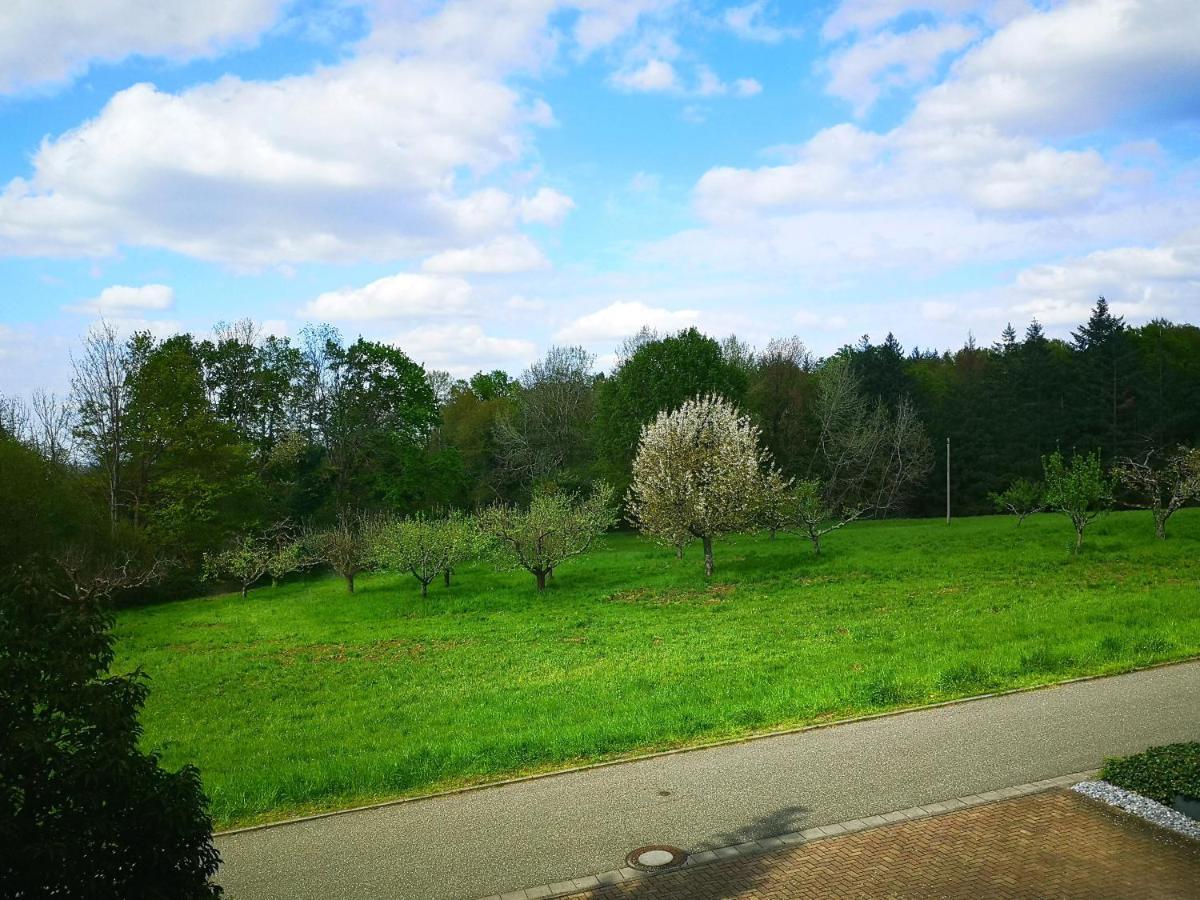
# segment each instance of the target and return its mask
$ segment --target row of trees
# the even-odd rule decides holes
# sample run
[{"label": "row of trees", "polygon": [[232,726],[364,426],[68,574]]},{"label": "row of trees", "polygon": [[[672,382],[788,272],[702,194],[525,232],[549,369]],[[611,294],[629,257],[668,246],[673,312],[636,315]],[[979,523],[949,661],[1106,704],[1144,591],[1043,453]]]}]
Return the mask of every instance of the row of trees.
[{"label": "row of trees", "polygon": [[1057,448],[1100,448],[1103,464],[1200,438],[1200,328],[1159,322],[1131,329],[1102,301],[1069,341],[1050,340],[1034,322],[1020,339],[1012,327],[990,348],[974,344],[946,353],[904,349],[890,334],[881,344],[864,339],[826,359],[816,359],[798,338],[774,340],[757,352],[733,336],[719,342],[692,329],[665,335],[645,330],[623,344],[613,372],[596,374],[592,356],[580,348],[555,347],[517,379],[495,370],[461,380],[419,366],[399,348],[361,339],[349,344],[329,326],[306,328],[296,341],[258,334],[248,322],[218,327],[211,337],[121,338],[108,328],[97,329],[74,357],[73,389],[66,399],[39,392],[28,402],[0,399],[0,465],[17,475],[0,486],[6,508],[22,511],[0,527],[14,560],[38,550],[85,544],[95,559],[171,560],[173,574],[160,591],[191,592],[209,555],[245,533],[264,535],[274,522],[289,521],[328,531],[346,509],[407,515],[439,509],[480,509],[496,503],[525,506],[539,489],[586,495],[600,480],[613,486],[624,515],[642,428],[692,398],[719,395],[750,421],[780,478],[801,494],[788,501],[827,528],[853,515],[933,514],[944,504],[945,464],[917,435],[950,436],[955,450],[950,480],[957,513],[990,511],[990,496],[1019,478],[1040,479],[1042,457]]},{"label": "row of trees", "polygon": [[1200,450],[1181,446],[1167,454],[1148,453],[1140,459],[1126,457],[1106,473],[1098,451],[1073,455],[1068,461],[1059,450],[1043,458],[1044,481],[1018,478],[1004,491],[991,495],[997,510],[1015,515],[1020,526],[1029,515],[1046,510],[1061,512],[1069,517],[1076,531],[1075,554],[1081,548],[1086,527],[1113,505],[1116,492],[1123,487],[1127,505],[1152,511],[1156,537],[1166,540],[1167,521],[1186,503],[1200,501]]},{"label": "row of trees", "polygon": [[429,585],[440,576],[448,588],[456,568],[468,560],[489,559],[502,568],[521,568],[533,575],[540,591],[559,565],[588,551],[599,537],[617,522],[610,486],[599,482],[585,499],[548,489],[537,490],[527,507],[496,503],[473,517],[456,510],[438,513],[419,512],[402,517],[366,512],[344,512],[332,528],[296,534],[283,523],[262,534],[242,534],[221,552],[205,555],[204,568],[207,579],[237,583],[244,598],[250,588],[268,574],[274,582],[288,574],[322,564],[343,577],[348,593],[354,593],[356,576],[366,571],[386,571],[411,575],[419,582],[422,596],[427,596]]}]

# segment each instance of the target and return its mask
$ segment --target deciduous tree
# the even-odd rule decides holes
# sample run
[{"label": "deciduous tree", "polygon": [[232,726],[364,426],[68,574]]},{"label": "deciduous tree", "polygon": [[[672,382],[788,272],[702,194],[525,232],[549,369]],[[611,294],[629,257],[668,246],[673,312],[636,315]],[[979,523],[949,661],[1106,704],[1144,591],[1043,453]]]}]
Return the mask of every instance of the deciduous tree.
[{"label": "deciduous tree", "polygon": [[677,410],[660,412],[655,420],[643,429],[633,466],[632,483],[626,500],[630,519],[642,532],[674,544],[681,530],[703,542],[706,577],[713,573],[713,538],[754,527],[760,513],[765,476],[770,467],[770,456],[759,444],[759,430],[731,404],[720,396],[710,395],[687,400]]},{"label": "deciduous tree", "polygon": [[1005,491],[989,495],[998,511],[1009,513],[1017,517],[1018,527],[1029,516],[1041,511],[1045,508],[1045,489],[1041,483],[1026,478],[1017,478]]},{"label": "deciduous tree", "polygon": [[1159,466],[1154,465],[1153,454],[1147,454],[1141,461],[1125,458],[1116,469],[1117,480],[1134,494],[1139,505],[1152,510],[1157,538],[1166,539],[1166,523],[1176,511],[1188,502],[1200,500],[1200,449],[1180,446]]},{"label": "deciduous tree", "polygon": [[1074,454],[1068,464],[1059,450],[1043,458],[1045,489],[1045,501],[1048,507],[1064,514],[1071,520],[1077,534],[1072,553],[1078,554],[1082,544],[1086,527],[1110,506],[1112,499],[1112,481],[1104,472],[1098,451],[1084,455]]},{"label": "deciduous tree", "polygon": [[524,569],[534,575],[539,592],[545,589],[547,580],[563,562],[587,552],[602,534],[615,523],[616,516],[612,507],[613,489],[600,481],[586,498],[581,499],[564,492],[544,489],[536,491],[527,509],[505,504],[497,504],[483,511],[479,518],[480,528],[491,540],[499,558],[510,567]]}]

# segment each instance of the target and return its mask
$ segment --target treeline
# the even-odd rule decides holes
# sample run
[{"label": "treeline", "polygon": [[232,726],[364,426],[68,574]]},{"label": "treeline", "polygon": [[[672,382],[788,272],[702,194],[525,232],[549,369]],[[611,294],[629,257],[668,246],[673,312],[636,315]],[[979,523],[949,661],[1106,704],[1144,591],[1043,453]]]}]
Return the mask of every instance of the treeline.
[{"label": "treeline", "polygon": [[498,502],[525,505],[539,488],[580,495],[602,480],[624,498],[643,424],[697,396],[718,394],[749,415],[784,477],[827,480],[832,464],[819,402],[821,381],[833,363],[852,374],[858,417],[898,422],[933,446],[921,478],[885,514],[931,515],[944,509],[944,439],[952,439],[951,487],[956,514],[992,512],[991,496],[1019,478],[1039,479],[1045,453],[1099,450],[1106,464],[1156,448],[1195,443],[1200,435],[1200,328],[1161,321],[1130,328],[1100,299],[1088,320],[1066,341],[1047,338],[1035,321],[1020,335],[1010,326],[993,346],[967,345],[954,352],[907,350],[891,335],[875,344],[866,337],[825,360],[813,356],[798,338],[774,340],[758,351],[733,336],[719,341],[691,329],[665,336],[645,330],[623,344],[613,373],[595,373],[594,358],[582,348],[555,347],[517,379],[497,370],[461,380],[419,366],[402,349],[360,338],[349,344],[330,326],[307,327],[296,340],[259,335],[251,322],[219,327],[205,340],[184,333],[160,341],[143,332],[123,340],[105,326],[92,333],[73,357],[72,391],[65,399],[37,392],[28,403],[11,398],[0,403],[0,465],[7,518],[0,534],[12,562],[36,553],[56,555],[81,576],[121,559],[140,572],[156,560],[170,560],[171,575],[156,590],[172,594],[195,589],[204,557],[270,528],[329,526],[348,511],[405,514],[434,509],[478,509]]}]

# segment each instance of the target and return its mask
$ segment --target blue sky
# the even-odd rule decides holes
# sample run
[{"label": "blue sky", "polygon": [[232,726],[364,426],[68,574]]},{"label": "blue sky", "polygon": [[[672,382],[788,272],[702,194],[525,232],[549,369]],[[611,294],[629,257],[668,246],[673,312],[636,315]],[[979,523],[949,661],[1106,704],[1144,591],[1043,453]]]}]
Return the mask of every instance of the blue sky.
[{"label": "blue sky", "polygon": [[1200,9],[1194,0],[1096,0],[1058,3],[868,0],[822,3],[683,0],[323,0],[95,1],[79,5],[20,0],[0,21],[0,393],[67,387],[70,351],[101,316],[123,330],[208,332],[217,321],[251,317],[275,333],[295,334],[306,322],[329,321],[345,333],[398,342],[413,358],[460,375],[495,366],[518,372],[552,343],[583,343],[605,367],[622,338],[645,324],[665,331],[695,323],[718,336],[734,332],[756,344],[796,333],[819,353],[892,330],[906,346],[954,347],[1038,316],[1052,334],[1066,334],[1101,292],[1129,319],[1200,320]]}]

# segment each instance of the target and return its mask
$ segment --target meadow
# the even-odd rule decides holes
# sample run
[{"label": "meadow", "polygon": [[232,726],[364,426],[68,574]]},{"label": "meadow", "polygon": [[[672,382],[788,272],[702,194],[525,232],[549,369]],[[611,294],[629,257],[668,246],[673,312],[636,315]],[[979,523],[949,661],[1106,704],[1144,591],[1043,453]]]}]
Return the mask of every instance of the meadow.
[{"label": "meadow", "polygon": [[464,567],[448,590],[437,581],[425,600],[412,577],[383,574],[362,577],[353,596],[339,579],[319,577],[253,589],[247,599],[230,593],[120,612],[116,671],[141,667],[150,678],[143,745],[161,752],[166,765],[198,764],[218,827],[225,828],[635,754],[1086,675],[1116,672],[1200,654],[1200,512],[1183,510],[1172,520],[1169,541],[1157,541],[1148,512],[1112,513],[1091,527],[1081,556],[1071,557],[1072,529],[1065,517],[1043,513],[1018,526],[1008,517],[862,522],[830,536],[819,557],[797,536],[749,535],[717,542],[715,576],[706,583],[696,545],[682,558],[635,535],[613,534],[589,556],[565,563],[542,595],[526,572],[499,572],[484,562]]}]

